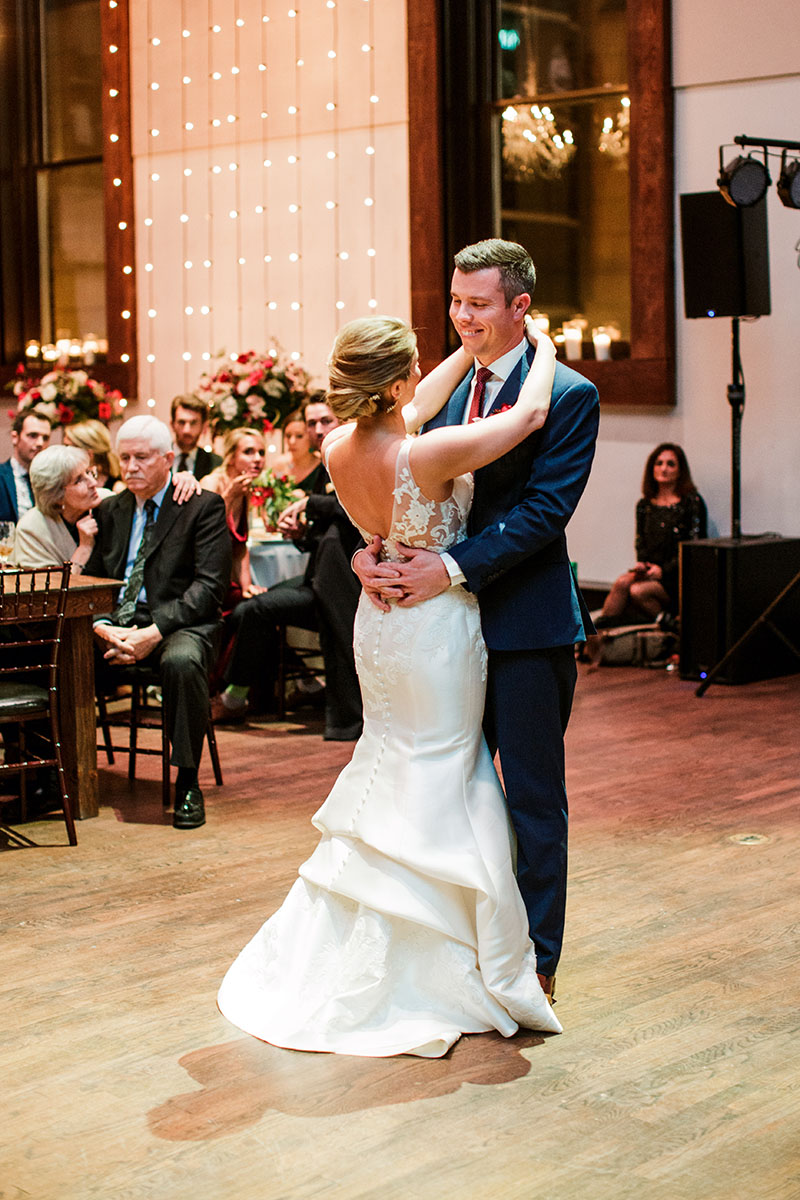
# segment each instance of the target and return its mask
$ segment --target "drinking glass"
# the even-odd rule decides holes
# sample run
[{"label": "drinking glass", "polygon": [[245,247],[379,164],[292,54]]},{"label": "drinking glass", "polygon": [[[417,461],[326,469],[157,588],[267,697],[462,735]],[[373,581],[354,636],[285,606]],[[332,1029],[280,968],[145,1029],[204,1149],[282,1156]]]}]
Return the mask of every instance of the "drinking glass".
[{"label": "drinking glass", "polygon": [[11,564],[11,560],[14,548],[15,532],[15,526],[14,522],[6,521],[0,521],[0,570],[8,568]]}]

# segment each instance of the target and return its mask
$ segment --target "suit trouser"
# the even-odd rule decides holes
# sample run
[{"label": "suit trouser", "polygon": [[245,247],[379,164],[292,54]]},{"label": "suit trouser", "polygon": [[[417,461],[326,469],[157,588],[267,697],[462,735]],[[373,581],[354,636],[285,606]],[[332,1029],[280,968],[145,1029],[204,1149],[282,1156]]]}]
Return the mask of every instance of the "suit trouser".
[{"label": "suit trouser", "polygon": [[262,686],[272,697],[277,676],[280,649],[278,626],[283,622],[316,631],[317,625],[312,588],[305,584],[302,575],[275,585],[266,592],[246,600],[237,605],[229,619],[234,629],[234,643],[225,674],[227,684],[244,687]]},{"label": "suit trouser", "polygon": [[[263,685],[272,693],[277,675],[279,648],[277,627],[281,622],[319,631],[326,676],[326,713],[325,732],[327,736],[346,733],[356,737],[361,720],[361,696],[353,659],[353,624],[355,605],[351,600],[343,604],[338,589],[333,599],[327,590],[321,593],[298,577],[273,586],[265,593],[239,603],[231,618],[235,631],[235,641],[225,674],[226,683],[237,686]],[[347,583],[357,591],[361,588],[350,571]]]},{"label": "suit trouser", "polygon": [[536,950],[538,971],[547,975],[554,974],[561,953],[566,905],[568,809],[564,775],[564,737],[570,713],[577,674],[572,645],[539,650],[490,651],[484,730],[492,754],[498,748],[511,821],[517,836],[517,881],[528,915],[531,936]]},{"label": "suit trouser", "polygon": [[[179,629],[166,636],[156,649],[138,665],[157,671],[161,682],[163,713],[171,748],[171,764],[178,767],[197,768],[200,764],[209,716],[209,690],[208,675],[215,648],[213,641],[217,626],[206,625]],[[127,669],[110,666],[99,653],[95,658],[99,686],[115,685]]]},{"label": "suit trouser", "polygon": [[340,540],[326,535],[321,539],[317,548],[312,586],[318,617],[320,639],[326,671],[326,710],[325,737],[357,737],[362,725],[362,697],[354,660],[353,633],[355,615],[361,591],[360,583],[352,570],[349,559],[343,551]]}]

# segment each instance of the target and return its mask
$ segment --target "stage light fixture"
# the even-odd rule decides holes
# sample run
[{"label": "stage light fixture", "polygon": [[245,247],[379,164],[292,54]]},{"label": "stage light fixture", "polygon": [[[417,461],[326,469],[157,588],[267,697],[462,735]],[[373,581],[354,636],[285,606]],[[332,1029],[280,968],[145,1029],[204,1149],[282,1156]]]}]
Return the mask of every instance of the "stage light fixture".
[{"label": "stage light fixture", "polygon": [[722,146],[720,152],[720,170],[717,186],[728,203],[736,207],[748,207],[760,202],[772,181],[765,163],[751,156],[738,156],[726,165],[722,164]]},{"label": "stage light fixture", "polygon": [[790,208],[800,209],[800,160],[795,159],[787,163],[787,151],[783,150],[781,158],[781,170],[777,186],[778,195],[783,205]]}]

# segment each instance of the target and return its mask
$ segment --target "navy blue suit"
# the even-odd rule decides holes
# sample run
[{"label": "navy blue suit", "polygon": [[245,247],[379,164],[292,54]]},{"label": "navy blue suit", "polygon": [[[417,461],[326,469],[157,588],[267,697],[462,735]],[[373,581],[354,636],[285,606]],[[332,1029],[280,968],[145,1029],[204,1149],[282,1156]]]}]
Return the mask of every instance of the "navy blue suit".
[{"label": "navy blue suit", "polygon": [[[556,368],[550,412],[544,427],[501,458],[477,471],[467,540],[448,551],[466,577],[468,590],[478,594],[484,636],[490,654],[484,729],[492,752],[498,748],[509,809],[518,840],[517,875],[541,974],[553,975],[560,955],[566,902],[567,820],[563,738],[571,708],[576,676],[574,645],[594,629],[571,569],[564,530],[586,485],[594,453],[599,417],[598,394],[593,384],[560,362]],[[530,347],[494,400],[490,414],[515,401],[534,354]],[[462,422],[472,376],[465,379],[429,427]]]},{"label": "navy blue suit", "polygon": [[16,482],[10,459],[0,463],[0,520],[17,523],[19,519],[17,501]]}]

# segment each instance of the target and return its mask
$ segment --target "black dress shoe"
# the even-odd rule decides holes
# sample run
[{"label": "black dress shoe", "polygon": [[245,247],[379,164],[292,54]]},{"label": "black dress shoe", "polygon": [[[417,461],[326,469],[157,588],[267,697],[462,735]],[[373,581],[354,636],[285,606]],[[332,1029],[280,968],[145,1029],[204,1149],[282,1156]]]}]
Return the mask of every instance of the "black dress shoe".
[{"label": "black dress shoe", "polygon": [[173,820],[173,827],[180,829],[195,829],[205,824],[204,798],[200,787],[194,787],[183,792],[179,792],[176,796]]},{"label": "black dress shoe", "polygon": [[323,740],[340,741],[355,741],[359,739],[363,730],[363,725],[360,721],[359,723],[349,727],[342,728],[326,727],[323,736]]}]

